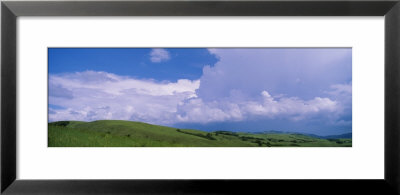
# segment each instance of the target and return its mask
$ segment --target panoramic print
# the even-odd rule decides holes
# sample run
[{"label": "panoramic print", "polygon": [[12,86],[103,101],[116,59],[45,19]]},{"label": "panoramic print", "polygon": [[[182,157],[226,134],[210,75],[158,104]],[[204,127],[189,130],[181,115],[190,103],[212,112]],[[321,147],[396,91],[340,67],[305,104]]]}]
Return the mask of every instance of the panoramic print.
[{"label": "panoramic print", "polygon": [[352,147],[352,48],[346,48],[48,48],[48,147]]}]

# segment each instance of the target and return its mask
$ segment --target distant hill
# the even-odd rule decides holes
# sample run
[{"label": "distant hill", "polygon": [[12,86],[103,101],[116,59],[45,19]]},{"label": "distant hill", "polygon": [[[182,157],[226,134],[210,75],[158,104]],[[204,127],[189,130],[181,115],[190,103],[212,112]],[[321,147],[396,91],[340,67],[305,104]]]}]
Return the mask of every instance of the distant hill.
[{"label": "distant hill", "polygon": [[321,137],[328,139],[332,139],[345,138],[352,139],[352,133],[347,133],[345,134],[335,135],[323,136]]},{"label": "distant hill", "polygon": [[51,147],[352,147],[352,139],[323,139],[316,137],[301,134],[269,133],[248,133],[242,132],[220,131],[209,132],[191,129],[181,129],[170,127],[148,124],[149,123],[118,120],[101,120],[92,122],[72,121],[61,121],[53,122],[48,124],[48,146]]},{"label": "distant hill", "polygon": [[330,135],[324,136],[313,134],[304,133],[296,132],[287,132],[283,131],[269,130],[271,131],[255,132],[255,134],[296,134],[309,136],[317,138],[326,139],[341,139],[339,138],[346,139],[352,139],[352,133],[348,133],[335,135]]}]

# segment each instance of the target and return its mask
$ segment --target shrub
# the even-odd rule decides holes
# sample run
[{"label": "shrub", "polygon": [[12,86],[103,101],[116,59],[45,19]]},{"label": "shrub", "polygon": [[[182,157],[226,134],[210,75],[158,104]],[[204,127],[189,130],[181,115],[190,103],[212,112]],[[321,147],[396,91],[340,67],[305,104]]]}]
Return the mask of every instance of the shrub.
[{"label": "shrub", "polygon": [[65,127],[66,126],[71,122],[67,121],[59,121],[55,122],[49,123],[50,125],[57,126],[62,126]]}]

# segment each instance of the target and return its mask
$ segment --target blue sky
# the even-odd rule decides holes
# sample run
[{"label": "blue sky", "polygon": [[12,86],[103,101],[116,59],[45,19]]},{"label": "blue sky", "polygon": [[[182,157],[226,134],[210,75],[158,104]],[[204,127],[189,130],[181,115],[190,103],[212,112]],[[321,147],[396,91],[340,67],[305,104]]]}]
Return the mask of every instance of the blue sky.
[{"label": "blue sky", "polygon": [[88,70],[94,70],[107,72],[119,75],[129,76],[140,79],[155,79],[160,81],[167,80],[175,83],[179,79],[197,79],[201,76],[204,65],[211,65],[217,63],[217,58],[209,53],[206,49],[189,48],[183,49],[168,49],[168,53],[169,59],[158,62],[153,62],[151,56],[152,49],[146,48],[49,48],[49,74],[57,74],[69,72],[80,72]]},{"label": "blue sky", "polygon": [[113,119],[139,121],[182,128],[192,128],[211,131],[216,130],[247,131],[252,132],[274,130],[310,133],[321,135],[341,134],[351,132],[352,126],[352,48],[180,48],[49,48],[49,121],[68,120],[78,120],[89,121],[107,119]]}]

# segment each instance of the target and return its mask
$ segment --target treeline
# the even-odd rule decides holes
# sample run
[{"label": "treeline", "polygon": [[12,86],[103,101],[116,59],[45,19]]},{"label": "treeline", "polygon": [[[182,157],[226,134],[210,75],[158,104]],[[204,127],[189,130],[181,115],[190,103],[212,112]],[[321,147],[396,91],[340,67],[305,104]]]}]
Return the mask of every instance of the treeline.
[{"label": "treeline", "polygon": [[182,133],[190,135],[196,136],[210,140],[217,140],[213,137],[212,137],[211,133],[207,133],[206,135],[199,133],[195,133],[179,130],[181,129],[176,129],[176,131]]},{"label": "treeline", "polygon": [[70,122],[71,121],[59,121],[55,122],[49,123],[49,125],[56,126],[63,126],[63,127],[67,126]]},{"label": "treeline", "polygon": [[215,131],[216,136],[220,135],[219,134],[223,135],[234,136],[238,138],[243,141],[246,141],[257,144],[258,146],[262,146],[264,145],[268,147],[273,146],[269,143],[271,142],[266,142],[268,141],[262,138],[253,137],[249,136],[241,136],[238,134],[234,132],[226,131]]}]

